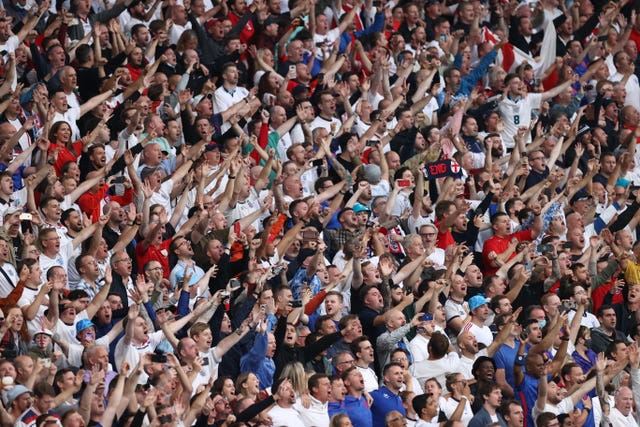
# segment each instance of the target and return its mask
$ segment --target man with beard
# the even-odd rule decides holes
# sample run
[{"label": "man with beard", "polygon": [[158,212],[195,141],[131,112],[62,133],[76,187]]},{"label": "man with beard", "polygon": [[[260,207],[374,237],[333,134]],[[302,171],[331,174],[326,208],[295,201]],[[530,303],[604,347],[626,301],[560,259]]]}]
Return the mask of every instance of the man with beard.
[{"label": "man with beard", "polygon": [[537,419],[538,415],[544,412],[550,412],[557,415],[570,413],[578,403],[582,400],[585,395],[595,387],[596,379],[594,376],[589,380],[584,382],[568,396],[567,389],[554,381],[548,382],[547,375],[542,375],[538,384],[538,398],[532,412],[533,419]]},{"label": "man with beard", "polygon": [[[571,362],[565,364],[562,368],[560,376],[566,390],[575,390],[586,381],[586,376],[580,366],[575,363]],[[602,411],[599,399],[594,399],[589,394],[585,394],[583,401],[578,402],[575,406],[582,410],[585,406],[584,403],[588,400],[587,406],[591,407],[593,410],[590,410],[584,425],[594,425],[599,426],[601,420],[593,417],[597,414],[601,414]],[[595,368],[598,368],[597,363]],[[591,406],[588,405],[590,401]]]}]

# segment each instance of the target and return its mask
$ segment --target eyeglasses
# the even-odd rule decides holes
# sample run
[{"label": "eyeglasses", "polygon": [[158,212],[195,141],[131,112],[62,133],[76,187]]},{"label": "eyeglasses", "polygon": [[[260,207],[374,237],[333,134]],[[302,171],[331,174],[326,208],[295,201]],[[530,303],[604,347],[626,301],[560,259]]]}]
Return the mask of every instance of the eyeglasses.
[{"label": "eyeglasses", "polygon": [[164,269],[161,267],[153,267],[155,268],[151,268],[146,271],[150,272],[157,271],[161,271]]},{"label": "eyeglasses", "polygon": [[95,259],[91,261],[88,261],[85,263],[79,266],[82,267],[89,265],[98,265],[97,261]]},{"label": "eyeglasses", "polygon": [[130,262],[132,261],[131,258],[125,258],[121,259],[114,261],[114,263],[125,262]]},{"label": "eyeglasses", "polygon": [[350,364],[355,364],[355,360],[351,359],[353,360],[340,361],[342,362],[337,363],[337,365]]},{"label": "eyeglasses", "polygon": [[191,244],[191,242],[185,239],[181,243],[177,245],[177,248],[179,248],[183,246],[185,244]]}]

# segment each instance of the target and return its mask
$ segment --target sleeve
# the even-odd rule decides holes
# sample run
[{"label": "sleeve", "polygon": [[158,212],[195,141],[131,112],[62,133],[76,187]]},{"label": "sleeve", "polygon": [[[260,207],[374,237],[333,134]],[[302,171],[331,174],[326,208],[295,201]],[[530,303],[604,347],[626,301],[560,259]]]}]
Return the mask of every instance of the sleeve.
[{"label": "sleeve", "polygon": [[266,355],[268,343],[268,333],[256,333],[253,345],[249,352],[241,357],[240,366],[241,372],[257,372]]},{"label": "sleeve", "polygon": [[97,14],[93,15],[92,24],[93,26],[97,23],[106,23],[113,19],[118,17],[126,8],[125,2],[120,2],[122,3],[117,3],[111,8],[103,11]]},{"label": "sleeve", "polygon": [[310,361],[333,344],[342,338],[342,334],[339,332],[335,332],[335,333],[327,335],[321,338],[317,341],[310,345],[304,348],[304,362],[306,363]]},{"label": "sleeve", "polygon": [[466,95],[470,95],[471,91],[476,85],[478,81],[483,77],[490,64],[494,61],[497,55],[497,51],[493,50],[491,52],[484,56],[478,65],[468,76],[464,77],[462,82],[461,89],[457,92]]},{"label": "sleeve", "polygon": [[270,395],[265,399],[254,404],[250,406],[242,412],[237,415],[237,422],[247,422],[249,421],[275,403],[274,397]]},{"label": "sleeve", "polygon": [[24,290],[24,281],[19,281],[13,290],[9,294],[6,298],[0,298],[0,306],[5,307],[11,305],[15,305],[21,298],[22,294]]},{"label": "sleeve", "polygon": [[383,334],[379,336],[376,343],[377,350],[379,353],[388,352],[392,350],[396,345],[409,331],[411,326],[407,324],[389,333]]}]

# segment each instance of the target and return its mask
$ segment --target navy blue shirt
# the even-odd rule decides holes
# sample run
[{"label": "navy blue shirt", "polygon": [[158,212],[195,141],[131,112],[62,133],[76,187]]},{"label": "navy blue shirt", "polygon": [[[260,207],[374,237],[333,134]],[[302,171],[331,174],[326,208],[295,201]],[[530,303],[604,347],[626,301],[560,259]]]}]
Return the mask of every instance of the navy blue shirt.
[{"label": "navy blue shirt", "polygon": [[371,410],[373,420],[372,427],[385,427],[385,416],[390,412],[395,410],[401,413],[406,418],[406,413],[402,404],[402,400],[399,395],[394,393],[385,386],[383,386],[379,389],[369,393],[373,399],[373,403]]}]

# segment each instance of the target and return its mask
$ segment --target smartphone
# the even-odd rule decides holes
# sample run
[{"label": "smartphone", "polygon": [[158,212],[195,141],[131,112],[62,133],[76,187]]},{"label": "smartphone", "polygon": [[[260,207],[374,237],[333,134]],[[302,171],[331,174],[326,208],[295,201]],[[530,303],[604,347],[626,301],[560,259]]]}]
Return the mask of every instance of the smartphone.
[{"label": "smartphone", "polygon": [[240,221],[236,221],[233,225],[234,229],[234,234],[235,232],[236,236],[240,236],[241,230],[241,226],[239,222]]},{"label": "smartphone", "polygon": [[600,42],[606,41],[608,38],[608,34],[606,34],[604,35],[598,36],[597,41]]},{"label": "smartphone", "polygon": [[230,285],[231,290],[235,290],[241,287],[241,283],[239,279],[234,277],[235,278],[231,278],[229,282],[229,287]]},{"label": "smartphone", "polygon": [[125,181],[125,177],[123,176],[116,176],[112,181],[113,184],[123,184]]},{"label": "smartphone", "polygon": [[571,242],[566,242],[561,246],[565,249],[569,249],[569,250],[573,248],[573,243]]},{"label": "smartphone", "polygon": [[433,319],[433,315],[429,313],[427,313],[423,315],[420,320],[423,321],[432,321]]},{"label": "smartphone", "polygon": [[290,65],[289,68],[289,73],[292,74],[292,78],[295,79],[297,78],[297,74],[296,67],[295,65]]},{"label": "smartphone", "polygon": [[537,246],[537,251],[540,253],[545,253],[552,252],[553,248],[554,247],[550,244],[541,244]]},{"label": "smartphone", "polygon": [[32,214],[28,213],[23,213],[22,215],[21,213],[19,219],[22,221],[32,221]]},{"label": "smartphone", "polygon": [[309,241],[316,240],[318,237],[319,233],[316,231],[312,229],[307,230],[303,231],[302,238],[303,236],[303,241]]},{"label": "smartphone", "polygon": [[317,167],[322,166],[323,164],[323,159],[316,159],[311,162],[312,166]]},{"label": "smartphone", "polygon": [[377,140],[366,140],[366,143],[365,143],[367,147],[375,147],[377,145],[379,141]]},{"label": "smartphone", "polygon": [[411,185],[411,181],[408,179],[402,179],[397,181],[397,185],[400,187],[408,187]]}]

